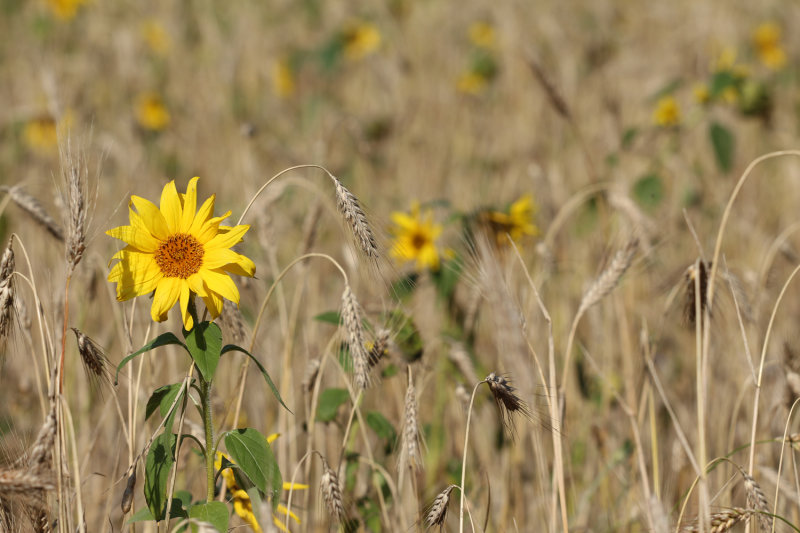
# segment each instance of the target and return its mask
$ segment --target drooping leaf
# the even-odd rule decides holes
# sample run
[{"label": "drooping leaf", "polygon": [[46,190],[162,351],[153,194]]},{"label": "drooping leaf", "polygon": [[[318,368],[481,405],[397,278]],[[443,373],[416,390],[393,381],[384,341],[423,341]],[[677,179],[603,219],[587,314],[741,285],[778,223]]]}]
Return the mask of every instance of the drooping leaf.
[{"label": "drooping leaf", "polygon": [[212,322],[201,322],[194,327],[191,331],[186,334],[186,345],[199,370],[206,382],[212,382],[221,354],[222,340],[222,333],[218,325]]},{"label": "drooping leaf", "polygon": [[145,466],[144,496],[151,514],[159,521],[164,518],[167,500],[167,484],[170,470],[174,462],[174,455],[177,438],[175,434],[163,432],[153,442],[147,455]]},{"label": "drooping leaf", "polygon": [[341,317],[339,311],[327,311],[314,316],[314,320],[325,323],[331,324],[335,326],[339,325],[341,321]]},{"label": "drooping leaf", "polygon": [[[170,518],[185,518],[189,516],[185,509],[186,504],[184,502],[191,501],[191,495],[187,498],[179,496],[177,492],[173,497],[170,510]],[[126,523],[130,524],[131,523],[143,521],[156,521],[150,509],[146,507],[142,508],[131,516]]]},{"label": "drooping leaf", "polygon": [[272,500],[273,506],[277,506],[282,488],[282,477],[276,460],[270,446],[264,436],[254,428],[244,428],[230,431],[225,434],[225,446],[238,467],[262,493],[266,495]]},{"label": "drooping leaf", "polygon": [[339,407],[348,401],[350,397],[347,389],[337,388],[329,388],[322,391],[319,396],[316,418],[317,421],[326,422],[332,421],[336,416]]},{"label": "drooping leaf", "polygon": [[[229,519],[228,509],[226,503],[215,501],[193,505],[189,510],[189,517],[197,520],[211,524],[218,532],[227,532]],[[192,533],[197,533],[199,529],[198,524],[191,524]]]},{"label": "drooping leaf", "polygon": [[[183,383],[174,383],[176,384],[166,385],[158,388],[153,392],[146,405],[145,420],[147,420],[155,411],[158,407],[162,419],[166,416],[173,403],[181,392]],[[174,409],[168,420],[164,424],[166,432],[171,432],[172,425],[177,409]]]},{"label": "drooping leaf", "polygon": [[171,332],[168,332],[161,335],[140,349],[124,358],[119,364],[116,371],[115,380],[115,384],[117,384],[119,373],[124,366],[135,357],[155,348],[167,345],[179,345],[188,350],[184,344]]},{"label": "drooping leaf", "polygon": [[229,344],[224,347],[220,353],[224,354],[231,351],[236,351],[246,354],[254,362],[261,372],[273,394],[282,406],[291,413],[293,412],[288,408],[282,399],[278,390],[265,368],[258,359],[243,348],[233,344]]},{"label": "drooping leaf", "polygon": [[714,151],[716,161],[719,169],[726,173],[732,169],[733,165],[733,160],[735,145],[735,139],[733,133],[724,126],[716,122],[712,122],[709,127],[709,135]]}]

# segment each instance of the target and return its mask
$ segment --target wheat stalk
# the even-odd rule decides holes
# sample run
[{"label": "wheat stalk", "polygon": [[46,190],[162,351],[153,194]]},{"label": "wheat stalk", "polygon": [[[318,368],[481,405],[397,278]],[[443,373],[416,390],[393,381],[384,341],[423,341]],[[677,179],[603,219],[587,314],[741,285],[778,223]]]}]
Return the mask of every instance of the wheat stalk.
[{"label": "wheat stalk", "polygon": [[[756,512],[753,510],[736,507],[727,510],[711,514],[709,518],[710,526],[709,533],[723,533],[732,529],[734,525],[745,520]],[[680,530],[685,533],[701,533],[701,526],[698,520],[684,527]]]},{"label": "wheat stalk", "polygon": [[10,332],[13,314],[15,295],[15,290],[13,280],[13,274],[15,267],[15,255],[12,246],[13,239],[10,239],[8,244],[0,260],[0,340],[5,340]]},{"label": "wheat stalk", "polygon": [[358,303],[349,285],[350,284],[346,284],[342,297],[342,320],[347,336],[347,340],[353,364],[354,380],[356,387],[361,390],[365,390],[369,384],[369,357],[365,345],[362,323]]},{"label": "wheat stalk", "polygon": [[0,191],[5,192],[9,195],[14,203],[24,211],[36,222],[46,229],[50,234],[58,240],[63,242],[65,240],[63,230],[58,224],[46,211],[40,202],[26,191],[23,187],[19,186],[7,187],[9,186],[0,186]]},{"label": "wheat stalk", "polygon": [[630,266],[633,258],[638,248],[638,239],[633,238],[629,241],[625,247],[617,252],[609,265],[600,275],[586,292],[583,297],[577,313],[578,316],[582,315],[585,311],[600,301],[614,289]]},{"label": "wheat stalk", "polygon": [[401,441],[401,450],[398,459],[398,470],[403,470],[407,467],[414,469],[422,469],[422,463],[420,453],[420,440],[418,418],[418,407],[415,388],[411,372],[410,366],[408,369],[408,385],[405,397],[404,406],[404,417]]},{"label": "wheat stalk", "polygon": [[320,482],[320,487],[330,515],[333,520],[341,524],[346,521],[346,513],[344,507],[338,476],[330,467],[326,460],[323,459],[323,472]]},{"label": "wheat stalk", "polygon": [[761,531],[767,533],[772,531],[772,524],[773,520],[770,514],[770,508],[765,494],[760,486],[752,476],[740,468],[740,472],[744,480],[744,485],[747,498],[747,504],[748,508],[755,510],[757,515],[758,520]]},{"label": "wheat stalk", "polygon": [[62,172],[66,183],[67,209],[67,229],[66,244],[68,272],[72,272],[80,261],[85,250],[87,212],[86,197],[86,179],[87,171],[85,159],[81,154],[75,155],[68,140],[66,146],[62,146],[61,151]]},{"label": "wheat stalk", "polygon": [[366,256],[372,259],[377,259],[379,256],[377,241],[357,198],[342,184],[340,180],[333,175],[329,174],[334,183],[336,194],[337,206],[340,212],[349,225],[359,247]]},{"label": "wheat stalk", "polygon": [[455,485],[450,485],[437,495],[437,496],[431,505],[425,517],[425,524],[427,528],[439,526],[440,530],[444,527],[444,523],[446,518],[450,500],[450,494],[454,488],[458,487]]}]

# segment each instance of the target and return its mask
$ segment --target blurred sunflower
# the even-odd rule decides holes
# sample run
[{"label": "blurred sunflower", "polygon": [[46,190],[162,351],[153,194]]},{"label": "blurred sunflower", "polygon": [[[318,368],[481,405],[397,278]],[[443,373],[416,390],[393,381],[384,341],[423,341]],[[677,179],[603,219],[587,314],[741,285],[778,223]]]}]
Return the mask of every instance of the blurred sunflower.
[{"label": "blurred sunflower", "polygon": [[400,212],[392,212],[391,217],[394,224],[391,230],[395,237],[393,246],[390,253],[400,263],[415,261],[418,270],[430,269],[434,271],[438,270],[440,266],[439,252],[436,243],[442,231],[442,226],[433,222],[433,214],[431,210],[427,210],[424,214],[420,213],[420,206],[418,202],[413,202],[410,213]]},{"label": "blurred sunflower", "polygon": [[695,101],[701,104],[707,104],[710,100],[710,92],[707,84],[702,82],[695,85],[692,90]]},{"label": "blurred sunflower", "polygon": [[295,90],[295,82],[294,73],[289,61],[285,58],[281,58],[274,61],[271,68],[271,78],[273,91],[279,98],[286,98],[292,95]]},{"label": "blurred sunflower", "polygon": [[87,0],[46,0],[46,3],[51,12],[58,18],[65,21],[70,20],[75,17],[80,8],[87,3]]},{"label": "blurred sunflower", "polygon": [[506,212],[489,211],[487,216],[489,221],[490,226],[494,232],[498,244],[507,244],[506,234],[510,235],[513,241],[518,242],[523,236],[536,236],[540,232],[534,222],[534,217],[537,209],[531,194],[526,194],[521,197],[511,204]]},{"label": "blurred sunflower", "polygon": [[156,19],[151,19],[144,22],[141,27],[141,34],[144,41],[152,53],[156,55],[163,56],[167,54],[171,46],[171,40],[169,35],[161,22]]},{"label": "blurred sunflower", "polygon": [[[262,529],[259,525],[252,507],[252,502],[247,492],[239,487],[234,474],[231,468],[227,468],[221,471],[221,475],[225,483],[228,492],[230,493],[234,508],[234,512],[246,522],[255,533],[261,533]],[[284,505],[279,503],[276,508],[277,512],[285,516],[287,515],[300,525],[300,519],[295,513],[288,510]],[[303,490],[308,489],[308,485],[288,482],[283,482],[283,490]],[[216,453],[215,470],[220,470],[222,466],[222,458],[234,464],[232,460],[220,452]],[[281,531],[288,532],[283,520],[273,513],[273,523]],[[266,439],[271,444],[279,435],[273,434]]]},{"label": "blurred sunflower", "polygon": [[45,113],[37,116],[27,121],[24,126],[22,133],[22,139],[25,144],[30,150],[38,155],[45,156],[49,156],[57,153],[59,131],[68,130],[72,123],[73,118],[73,114],[71,110],[67,110],[58,121],[50,113]]},{"label": "blurred sunflower", "polygon": [[137,99],[135,112],[137,122],[143,129],[153,131],[160,131],[169,126],[171,120],[171,116],[160,95],[154,92],[147,92],[139,95]]},{"label": "blurred sunflower", "polygon": [[655,109],[652,116],[653,122],[657,125],[663,127],[671,127],[679,125],[681,121],[681,114],[679,105],[673,96],[668,95],[662,97],[657,101]]},{"label": "blurred sunflower", "polygon": [[178,302],[181,310],[183,325],[186,330],[192,330],[193,319],[188,309],[190,299],[195,293],[203,299],[213,319],[221,313],[224,298],[239,304],[239,291],[228,274],[234,274],[251,277],[255,274],[255,265],[250,259],[231,250],[232,246],[240,242],[249,225],[221,226],[221,222],[230,215],[230,210],[219,217],[213,217],[215,195],[208,198],[196,212],[198,177],[190,179],[185,195],[178,193],[173,180],[163,188],[159,207],[143,198],[133,194],[129,208],[130,225],[117,227],[105,233],[128,244],[111,258],[118,261],[111,269],[107,280],[117,283],[116,294],[118,302],[154,292],[150,317],[155,321],[165,321],[169,310]]},{"label": "blurred sunflower", "polygon": [[484,50],[479,50],[473,56],[470,65],[461,75],[458,79],[456,86],[459,91],[467,94],[478,95],[484,92],[488,88],[490,84],[497,76],[499,68],[493,55]]},{"label": "blurred sunflower", "polygon": [[759,25],[753,33],[752,38],[755,47],[760,60],[765,66],[776,70],[781,68],[786,64],[787,58],[786,54],[781,45],[781,29],[775,22],[766,22]]},{"label": "blurred sunflower", "polygon": [[493,49],[495,47],[496,39],[496,33],[494,27],[486,21],[478,21],[471,24],[468,30],[469,38],[472,44],[478,47],[489,49]]},{"label": "blurred sunflower", "polygon": [[379,47],[382,41],[381,33],[375,25],[369,22],[357,20],[350,23],[346,26],[342,33],[343,48],[345,57],[351,61],[361,59],[375,52]]}]

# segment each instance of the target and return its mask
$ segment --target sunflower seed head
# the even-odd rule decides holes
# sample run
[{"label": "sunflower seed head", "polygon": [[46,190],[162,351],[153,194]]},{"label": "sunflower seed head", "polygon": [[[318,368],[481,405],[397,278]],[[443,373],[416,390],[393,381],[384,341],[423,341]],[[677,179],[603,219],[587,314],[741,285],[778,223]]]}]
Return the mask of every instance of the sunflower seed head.
[{"label": "sunflower seed head", "polygon": [[350,352],[353,364],[354,380],[356,387],[361,390],[365,390],[369,384],[369,355],[365,346],[362,324],[358,303],[349,285],[346,285],[342,297],[342,321],[346,331],[347,337],[347,342]]},{"label": "sunflower seed head", "polygon": [[333,520],[338,523],[344,524],[347,518],[344,506],[338,477],[335,471],[332,470],[326,460],[323,463],[323,473],[320,482],[320,487],[330,515]]},{"label": "sunflower seed head", "polygon": [[437,495],[432,504],[431,504],[425,517],[425,524],[427,528],[439,526],[440,530],[444,527],[444,524],[447,514],[451,492],[457,485],[450,485]]},{"label": "sunflower seed head", "polygon": [[331,175],[336,191],[337,206],[340,212],[350,227],[355,239],[363,253],[370,259],[376,259],[379,257],[377,241],[357,198],[343,185],[339,179]]}]

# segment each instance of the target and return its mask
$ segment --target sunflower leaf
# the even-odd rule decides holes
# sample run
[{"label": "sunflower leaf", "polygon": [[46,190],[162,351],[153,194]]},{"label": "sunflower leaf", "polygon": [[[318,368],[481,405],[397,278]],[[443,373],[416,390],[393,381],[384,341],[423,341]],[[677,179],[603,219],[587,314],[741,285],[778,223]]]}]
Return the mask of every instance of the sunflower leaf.
[{"label": "sunflower leaf", "polygon": [[243,348],[233,344],[229,344],[222,348],[221,355],[231,351],[238,351],[248,356],[254,362],[261,372],[265,379],[273,394],[282,406],[288,411],[293,414],[291,410],[286,405],[282,399],[278,390],[265,368],[256,357]]},{"label": "sunflower leaf", "polygon": [[[153,392],[146,405],[145,421],[158,409],[162,417],[166,417],[173,403],[182,391],[183,384],[182,382],[159,387]],[[170,432],[172,428],[172,423],[178,409],[174,409],[170,415],[168,420],[164,424],[166,431]]]},{"label": "sunflower leaf", "polygon": [[169,473],[174,463],[174,455],[177,438],[175,434],[164,432],[154,440],[147,455],[145,465],[145,474],[144,495],[150,511],[157,521],[164,519],[167,500],[167,485]]},{"label": "sunflower leaf", "polygon": [[274,507],[279,501],[279,495],[283,486],[282,477],[276,460],[270,446],[264,436],[254,428],[241,428],[227,432],[224,438],[226,448],[238,467],[260,491],[271,499]]},{"label": "sunflower leaf", "polygon": [[118,379],[119,373],[124,366],[135,357],[155,348],[167,345],[179,345],[188,350],[185,344],[180,341],[177,336],[170,332],[166,332],[144,346],[140,349],[124,358],[117,367],[115,378],[115,385],[118,384]]},{"label": "sunflower leaf", "polygon": [[203,322],[196,325],[191,331],[186,334],[186,346],[206,382],[210,383],[213,379],[221,355],[222,339],[222,333],[218,325],[212,322]]},{"label": "sunflower leaf", "polygon": [[[189,517],[197,520],[201,522],[205,522],[210,524],[218,531],[227,531],[229,518],[227,505],[223,502],[214,501],[210,502],[206,502],[194,505],[189,509]],[[192,523],[192,532],[195,533],[200,529],[198,525]]]}]

